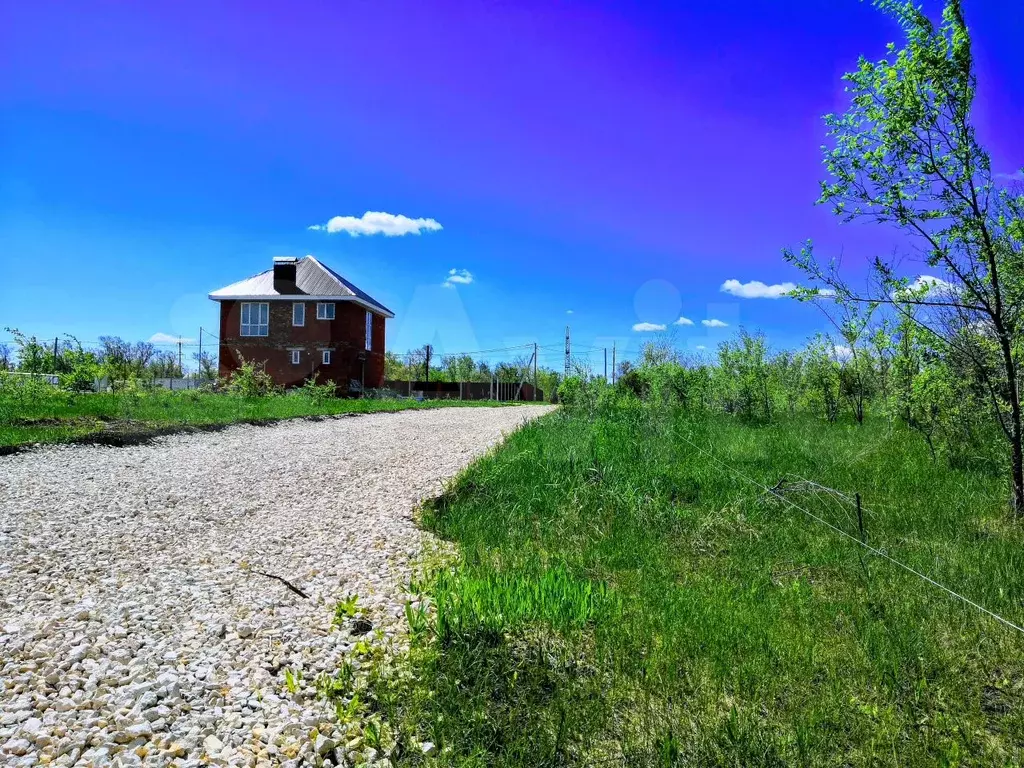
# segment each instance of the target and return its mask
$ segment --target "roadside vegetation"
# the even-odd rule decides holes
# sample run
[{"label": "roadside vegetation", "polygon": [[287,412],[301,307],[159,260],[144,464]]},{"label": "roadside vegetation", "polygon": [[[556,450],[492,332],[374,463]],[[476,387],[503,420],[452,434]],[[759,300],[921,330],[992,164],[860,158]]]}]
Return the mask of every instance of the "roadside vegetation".
[{"label": "roadside vegetation", "polygon": [[94,440],[115,443],[129,442],[183,429],[202,429],[237,423],[265,423],[285,419],[451,406],[495,405],[489,401],[421,401],[397,398],[386,393],[360,398],[337,398],[333,383],[312,384],[287,392],[275,387],[260,367],[247,362],[230,382],[221,382],[216,391],[210,387],[185,391],[171,391],[152,386],[145,377],[127,376],[116,380],[108,392],[92,392],[73,385],[76,380],[93,382],[93,372],[81,374],[70,365],[57,386],[44,379],[0,371],[0,452],[31,444]]},{"label": "roadside vegetation", "polygon": [[1024,423],[1020,398],[1024,295],[1024,194],[994,172],[971,124],[975,79],[971,42],[959,0],[949,0],[938,24],[908,2],[875,0],[903,28],[907,42],[848,74],[849,110],[826,118],[829,141],[821,200],[845,220],[864,219],[893,226],[908,236],[918,264],[871,261],[865,291],[855,290],[835,260],[820,261],[811,244],[783,255],[809,278],[792,296],[818,304],[835,328],[796,351],[772,350],[760,333],[743,331],[709,359],[686,358],[666,340],[647,345],[639,363],[619,368],[614,385],[582,373],[559,384],[561,410],[521,429],[421,511],[423,526],[454,545],[451,557],[426,562],[408,611],[410,650],[393,664],[380,659],[367,683],[349,682],[330,696],[365,709],[376,745],[400,765],[555,766],[1021,765],[1024,760]]},{"label": "roadside vegetation", "polygon": [[[1024,756],[1024,635],[861,547],[809,516],[813,515],[861,540],[854,493],[861,496],[864,541],[1017,624],[1024,623],[1024,534],[1007,516],[1006,484],[992,467],[954,468],[935,462],[923,440],[903,425],[878,419],[859,425],[846,413],[831,424],[810,414],[755,424],[707,409],[642,400],[627,390],[588,387],[587,402],[524,427],[422,512],[425,528],[459,546],[455,560],[433,568],[415,588],[428,596],[430,609],[409,611],[412,649],[396,666],[382,664],[362,698],[380,719],[386,742],[402,765],[912,765],[1017,764]],[[437,758],[424,756],[423,742],[435,745]]]}]

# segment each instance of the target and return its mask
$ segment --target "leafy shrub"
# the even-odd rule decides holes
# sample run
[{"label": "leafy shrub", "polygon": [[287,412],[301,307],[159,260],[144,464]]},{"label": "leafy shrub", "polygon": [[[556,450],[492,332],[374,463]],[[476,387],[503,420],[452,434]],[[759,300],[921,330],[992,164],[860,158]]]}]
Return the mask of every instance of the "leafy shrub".
[{"label": "leafy shrub", "polygon": [[582,402],[584,394],[584,383],[581,377],[577,376],[570,376],[561,382],[558,388],[558,397],[560,402],[565,408],[570,409],[579,406]]},{"label": "leafy shrub", "polygon": [[42,376],[28,375],[22,375],[0,371],[0,402],[15,410],[24,411],[38,405],[47,404],[59,405],[68,403],[71,399],[69,393],[51,384],[48,379]]},{"label": "leafy shrub", "polygon": [[89,392],[93,391],[96,381],[99,377],[101,368],[94,353],[85,351],[80,348],[65,351],[61,358],[60,386],[74,392]]},{"label": "leafy shrub", "polygon": [[246,360],[242,357],[240,366],[233,373],[224,385],[225,391],[236,396],[255,398],[270,396],[278,393],[279,389],[265,369],[265,364]]},{"label": "leafy shrub", "polygon": [[318,384],[316,376],[306,379],[303,385],[299,390],[300,394],[315,403],[322,403],[332,398],[336,397],[337,387],[333,380],[327,380],[322,384]]}]

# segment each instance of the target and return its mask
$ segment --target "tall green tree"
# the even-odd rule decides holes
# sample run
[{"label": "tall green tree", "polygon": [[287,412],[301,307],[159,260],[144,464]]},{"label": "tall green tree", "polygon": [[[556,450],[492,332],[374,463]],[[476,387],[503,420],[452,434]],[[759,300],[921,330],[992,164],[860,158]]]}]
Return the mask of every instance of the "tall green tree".
[{"label": "tall green tree", "polygon": [[1014,512],[1024,515],[1024,435],[1018,373],[1021,362],[1021,300],[1024,296],[1024,198],[996,185],[989,155],[979,142],[971,119],[977,82],[970,38],[961,0],[947,0],[939,23],[934,23],[910,1],[876,0],[874,5],[897,20],[907,38],[902,49],[890,43],[886,56],[876,62],[861,57],[857,69],[845,76],[852,102],[845,114],[825,116],[832,147],[826,150],[825,161],[830,178],[823,182],[821,199],[846,221],[865,219],[894,226],[918,242],[928,266],[942,272],[941,290],[919,284],[911,301],[905,301],[909,280],[898,278],[894,261],[874,260],[875,285],[865,293],[852,290],[840,275],[836,262],[818,262],[809,243],[801,252],[786,251],[786,258],[848,301],[883,302],[894,307],[909,303],[923,309],[914,318],[948,342],[972,334],[989,338],[996,354],[978,359],[977,373],[990,395],[991,406],[1009,446]]}]

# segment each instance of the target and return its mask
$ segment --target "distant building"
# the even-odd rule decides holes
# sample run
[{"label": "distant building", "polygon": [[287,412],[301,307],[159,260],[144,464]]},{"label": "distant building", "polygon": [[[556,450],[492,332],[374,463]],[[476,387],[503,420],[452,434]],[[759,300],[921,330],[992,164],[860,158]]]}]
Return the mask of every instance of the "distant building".
[{"label": "distant building", "polygon": [[343,391],[381,387],[384,379],[385,320],[395,316],[391,311],[312,256],[301,257],[274,257],[273,268],[210,293],[209,298],[220,303],[220,335],[219,376],[228,377],[240,367],[242,360],[261,363],[276,383],[287,387],[298,386],[314,376],[320,384],[330,379]]}]

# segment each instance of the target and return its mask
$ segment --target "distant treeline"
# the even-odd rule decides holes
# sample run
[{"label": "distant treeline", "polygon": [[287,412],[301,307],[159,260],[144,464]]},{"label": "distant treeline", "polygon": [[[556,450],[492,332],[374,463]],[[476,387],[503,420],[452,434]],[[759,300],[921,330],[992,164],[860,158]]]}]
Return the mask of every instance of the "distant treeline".
[{"label": "distant treeline", "polygon": [[56,375],[64,388],[83,391],[90,390],[97,380],[105,379],[114,384],[135,380],[144,382],[159,379],[185,378],[185,360],[193,363],[190,374],[205,379],[214,379],[217,373],[216,357],[209,351],[195,352],[181,358],[177,351],[159,349],[150,342],[129,342],[115,336],[102,336],[95,347],[89,348],[73,336],[66,334],[62,337],[46,341],[8,327],[7,331],[14,338],[14,345],[0,344],[0,371],[13,371],[22,373]]}]

